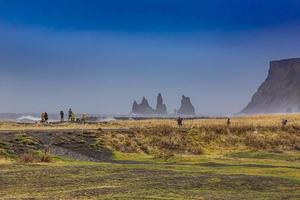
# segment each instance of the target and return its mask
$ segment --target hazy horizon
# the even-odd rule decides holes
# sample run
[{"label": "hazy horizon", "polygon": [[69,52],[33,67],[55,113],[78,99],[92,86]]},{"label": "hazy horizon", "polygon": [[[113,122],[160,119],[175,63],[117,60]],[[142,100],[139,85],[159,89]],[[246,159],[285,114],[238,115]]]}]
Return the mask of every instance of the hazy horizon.
[{"label": "hazy horizon", "polygon": [[170,114],[180,106],[181,94],[190,97],[197,114],[213,115],[237,113],[245,107],[258,87],[266,78],[270,61],[288,58],[300,57],[300,12],[299,14],[300,2],[295,0],[280,1],[238,0],[223,1],[219,0],[205,1],[158,1],[136,0],[126,1],[119,0],[86,2],[81,0],[67,1],[44,1],[30,0],[26,1],[9,0],[0,0],[0,113],[37,113],[45,111],[53,113],[70,108],[79,113],[110,114],[115,113],[129,114],[134,99],[140,102],[143,96],[147,98],[151,106],[155,107],[157,94],[161,93]]}]

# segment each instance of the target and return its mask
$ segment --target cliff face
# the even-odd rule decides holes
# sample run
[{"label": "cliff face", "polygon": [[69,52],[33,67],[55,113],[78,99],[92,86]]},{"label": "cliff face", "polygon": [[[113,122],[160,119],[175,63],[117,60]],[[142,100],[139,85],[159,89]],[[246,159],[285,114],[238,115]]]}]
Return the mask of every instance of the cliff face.
[{"label": "cliff face", "polygon": [[267,79],[266,79],[258,89],[258,90],[253,96],[251,102],[240,112],[245,114],[268,113],[281,113],[300,112],[300,58],[295,58],[293,59],[289,59],[274,61],[270,61],[270,67]]},{"label": "cliff face", "polygon": [[184,95],[182,96],[181,105],[177,113],[179,114],[186,115],[195,115],[195,111],[194,107],[191,102],[189,97],[185,97]]},{"label": "cliff face", "polygon": [[165,104],[163,103],[163,99],[161,94],[159,93],[157,97],[157,101],[156,108],[155,110],[156,114],[160,114],[163,115],[167,114],[167,108]]}]

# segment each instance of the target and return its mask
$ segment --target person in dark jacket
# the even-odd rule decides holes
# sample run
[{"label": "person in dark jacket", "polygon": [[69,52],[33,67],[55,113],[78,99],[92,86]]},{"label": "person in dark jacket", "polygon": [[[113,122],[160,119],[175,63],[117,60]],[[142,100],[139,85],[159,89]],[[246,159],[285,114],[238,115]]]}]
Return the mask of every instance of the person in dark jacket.
[{"label": "person in dark jacket", "polygon": [[281,126],[284,127],[287,125],[288,121],[289,120],[283,119],[281,121]]},{"label": "person in dark jacket", "polygon": [[62,111],[60,111],[60,116],[61,122],[64,122],[64,112]]},{"label": "person in dark jacket", "polygon": [[183,124],[183,118],[179,117],[178,116],[177,123],[180,128]]},{"label": "person in dark jacket", "polygon": [[49,120],[47,112],[44,113],[45,122],[48,122],[48,118]]},{"label": "person in dark jacket", "polygon": [[228,116],[227,120],[226,124],[227,122],[227,126],[230,126],[231,124],[231,120]]}]

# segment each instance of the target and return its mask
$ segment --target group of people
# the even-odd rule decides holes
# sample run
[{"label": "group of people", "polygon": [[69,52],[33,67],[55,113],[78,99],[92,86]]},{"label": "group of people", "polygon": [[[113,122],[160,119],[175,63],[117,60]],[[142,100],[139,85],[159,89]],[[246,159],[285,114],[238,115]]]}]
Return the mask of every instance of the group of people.
[{"label": "group of people", "polygon": [[[80,119],[76,119],[76,117],[74,113],[71,108],[68,111],[68,121],[71,122],[86,122],[88,118],[89,117],[85,114],[84,113]],[[41,123],[47,123],[49,118],[47,112],[43,112],[42,114],[41,112]],[[178,117],[176,121],[178,126],[181,127],[183,126],[183,118],[179,117]],[[281,124],[284,128],[287,125],[288,121],[289,120],[283,119],[281,120]],[[63,122],[64,122],[64,112],[62,111],[60,111],[60,121]],[[231,125],[231,119],[228,117],[226,121],[226,125],[229,126]]]},{"label": "group of people", "polygon": [[[68,110],[68,121],[73,122],[77,121],[76,120],[76,117],[74,112],[73,112],[71,108]],[[60,116],[61,122],[62,122],[66,121],[64,119],[64,115],[65,115],[63,111],[60,111]]]},{"label": "group of people", "polygon": [[[76,120],[76,117],[72,110],[70,109],[69,108],[68,115],[68,121],[73,122],[77,121]],[[43,114],[42,112],[40,116],[41,120],[41,123],[47,123],[49,118],[48,114],[46,113],[48,112],[43,112]],[[66,121],[64,119],[64,112],[62,111],[60,111],[60,121],[62,122]]]},{"label": "group of people", "polygon": [[[71,122],[86,122],[88,118],[87,114],[83,114],[80,119],[79,117],[77,120],[75,113],[71,110],[73,109],[69,109],[68,112],[68,121]],[[41,113],[41,123],[47,123],[49,118],[47,113],[46,112],[42,112],[44,113]],[[60,117],[60,121],[63,122],[65,121],[65,116],[64,111],[60,111],[59,115]]]}]

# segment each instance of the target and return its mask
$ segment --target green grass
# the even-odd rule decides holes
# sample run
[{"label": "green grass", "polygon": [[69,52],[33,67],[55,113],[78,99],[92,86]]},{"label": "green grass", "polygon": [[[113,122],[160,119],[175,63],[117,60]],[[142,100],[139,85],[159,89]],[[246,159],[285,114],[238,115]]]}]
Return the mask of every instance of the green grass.
[{"label": "green grass", "polygon": [[26,134],[18,134],[16,135],[15,136],[14,141],[18,143],[20,143],[26,145],[34,145],[38,143],[31,137]]},{"label": "green grass", "polygon": [[231,153],[227,154],[228,157],[239,158],[246,158],[265,159],[280,160],[293,161],[300,161],[300,157],[299,153],[285,152],[276,153],[270,152],[252,151],[248,151],[246,152],[239,152]]},{"label": "green grass", "polygon": [[[259,117],[246,119],[240,118],[234,120],[232,126],[228,128],[223,120],[207,120],[185,121],[191,125],[180,128],[176,127],[176,122],[172,120],[123,121],[106,124],[89,125],[93,130],[79,130],[76,124],[63,124],[57,128],[74,129],[73,131],[57,131],[55,125],[26,125],[27,131],[20,132],[12,123],[9,127],[15,131],[6,135],[2,135],[0,143],[0,198],[9,199],[26,199],[30,198],[41,199],[231,199],[276,199],[300,199],[300,154],[299,150],[300,139],[299,132],[300,128],[297,114],[289,127],[283,128],[278,124],[280,118]],[[4,159],[5,155],[1,157],[1,151],[17,156],[24,153],[34,151],[39,158],[44,149],[40,139],[47,141],[52,140],[60,147],[77,151],[86,155],[96,155],[96,153],[107,156],[106,162],[92,162],[74,161],[68,158],[53,156],[50,163],[21,163],[16,159]],[[41,131],[47,128],[53,129],[44,132],[44,138],[30,133],[34,130]],[[5,124],[0,124],[4,130],[8,128]],[[120,127],[123,129],[115,129],[111,127]],[[104,125],[111,129],[105,129]]]},{"label": "green grass", "polygon": [[[234,154],[239,156],[205,155],[196,156],[186,155],[177,155],[167,161],[156,159],[148,155],[144,154],[114,152],[115,161],[129,160],[135,163],[99,163],[61,160],[57,159],[51,163],[20,164],[16,162],[0,163],[0,197],[5,198],[24,198],[51,199],[55,198],[59,199],[273,199],[300,199],[300,161],[291,161],[284,159],[278,159],[275,155],[264,157],[267,152],[254,153],[243,153],[252,156],[242,156],[243,152]],[[294,151],[295,156],[300,154]]]}]

